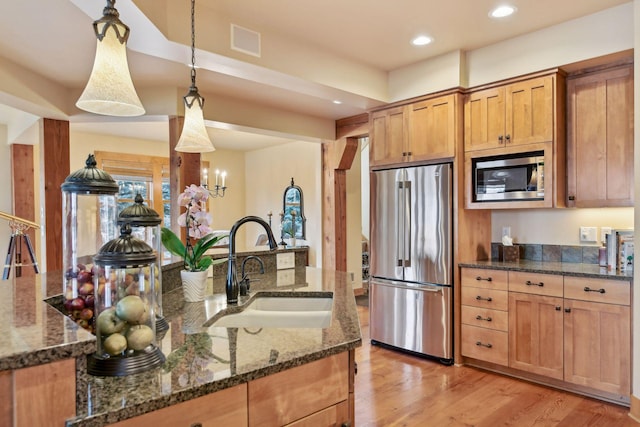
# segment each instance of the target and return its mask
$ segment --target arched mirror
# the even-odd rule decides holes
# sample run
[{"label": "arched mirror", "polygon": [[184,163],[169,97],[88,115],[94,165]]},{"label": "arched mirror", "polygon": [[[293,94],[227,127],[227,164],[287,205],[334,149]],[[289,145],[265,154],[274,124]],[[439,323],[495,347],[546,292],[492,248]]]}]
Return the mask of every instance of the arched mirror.
[{"label": "arched mirror", "polygon": [[303,194],[301,188],[294,184],[294,180],[292,176],[291,183],[285,190],[283,198],[283,213],[284,215],[282,221],[282,238],[289,238],[294,237],[298,239],[305,239],[306,234],[305,225],[306,219],[304,215],[303,200]]}]

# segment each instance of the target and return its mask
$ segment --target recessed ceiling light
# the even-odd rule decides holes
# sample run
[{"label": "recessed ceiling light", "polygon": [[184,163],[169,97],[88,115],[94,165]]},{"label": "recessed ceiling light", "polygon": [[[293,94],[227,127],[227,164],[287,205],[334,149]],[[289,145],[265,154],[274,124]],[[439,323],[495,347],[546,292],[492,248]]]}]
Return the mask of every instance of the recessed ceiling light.
[{"label": "recessed ceiling light", "polygon": [[488,15],[492,18],[502,18],[507,17],[511,15],[516,12],[517,9],[513,6],[507,5],[502,5],[492,10]]},{"label": "recessed ceiling light", "polygon": [[411,42],[414,46],[422,46],[427,45],[433,42],[433,39],[430,37],[425,35],[421,35],[414,38]]},{"label": "recessed ceiling light", "polygon": [[333,103],[338,105],[343,103],[341,102],[343,101],[338,100],[333,100]]}]

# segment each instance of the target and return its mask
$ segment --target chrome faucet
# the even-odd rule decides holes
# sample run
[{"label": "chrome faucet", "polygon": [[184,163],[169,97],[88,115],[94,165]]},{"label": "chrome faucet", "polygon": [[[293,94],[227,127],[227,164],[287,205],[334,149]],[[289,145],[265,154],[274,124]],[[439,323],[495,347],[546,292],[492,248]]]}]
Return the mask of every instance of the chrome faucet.
[{"label": "chrome faucet", "polygon": [[[259,257],[254,255],[251,255],[244,258],[241,265],[241,279],[239,283],[239,290],[240,296],[246,296],[250,289],[250,279],[247,273],[245,273],[245,266],[247,262],[251,260],[255,260],[259,263],[260,267],[260,274],[264,274],[265,270],[264,268],[264,264],[263,260]],[[254,281],[258,281],[260,279],[254,279]]]},{"label": "chrome faucet", "polygon": [[229,246],[228,269],[226,285],[227,304],[237,304],[238,301],[239,287],[237,279],[236,266],[236,259],[235,238],[238,228],[245,223],[250,222],[254,222],[262,225],[266,232],[269,242],[269,246],[271,250],[277,249],[277,243],[269,226],[262,218],[255,216],[246,216],[237,221],[232,227],[229,234]]}]

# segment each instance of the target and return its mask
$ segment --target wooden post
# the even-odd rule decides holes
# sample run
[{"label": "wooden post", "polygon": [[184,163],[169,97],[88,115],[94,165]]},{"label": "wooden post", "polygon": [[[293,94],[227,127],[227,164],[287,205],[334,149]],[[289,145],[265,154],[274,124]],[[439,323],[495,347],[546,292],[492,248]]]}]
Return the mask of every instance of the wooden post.
[{"label": "wooden post", "polygon": [[368,114],[345,119],[336,122],[336,134],[340,138],[331,142],[322,143],[323,197],[322,209],[323,213],[323,268],[347,271],[347,246],[346,235],[347,221],[346,212],[347,208],[346,191],[346,171],[350,169],[358,149],[358,138],[368,135]]},{"label": "wooden post", "polygon": [[43,119],[43,148],[42,153],[44,164],[44,187],[46,264],[46,271],[61,271],[63,267],[62,251],[62,217],[63,219],[61,185],[70,173],[69,122],[51,119]]},{"label": "wooden post", "polygon": [[178,227],[177,218],[181,213],[181,209],[176,203],[178,195],[184,191],[185,187],[193,184],[200,185],[201,167],[200,153],[186,153],[176,152],[175,148],[179,140],[184,122],[184,117],[180,116],[169,116],[170,168],[170,179],[171,209],[171,223],[170,227],[176,234],[181,233],[182,240],[186,242],[186,229]]}]

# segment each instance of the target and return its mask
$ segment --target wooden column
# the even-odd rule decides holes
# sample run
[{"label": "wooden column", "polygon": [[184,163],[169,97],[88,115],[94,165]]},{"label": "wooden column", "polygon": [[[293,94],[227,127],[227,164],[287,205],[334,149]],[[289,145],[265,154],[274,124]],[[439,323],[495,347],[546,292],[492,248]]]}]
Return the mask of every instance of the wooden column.
[{"label": "wooden column", "polygon": [[200,185],[200,180],[201,158],[200,153],[184,153],[176,152],[175,148],[179,140],[184,122],[184,117],[180,116],[169,116],[170,168],[170,175],[171,209],[171,219],[172,223],[170,227],[177,235],[180,231],[183,241],[186,241],[186,229],[178,227],[177,218],[181,213],[181,209],[176,203],[178,195],[184,191],[185,187],[193,184]]},{"label": "wooden column", "polygon": [[323,268],[347,271],[347,250],[346,231],[347,225],[346,208],[346,171],[351,168],[358,146],[358,138],[368,134],[368,114],[358,116],[338,121],[336,133],[340,139],[322,144],[323,196],[322,208],[323,212]]},{"label": "wooden column", "polygon": [[[36,223],[34,166],[33,145],[11,144],[12,161],[13,197],[13,215]],[[26,267],[21,269],[22,276],[31,276],[36,273],[32,267],[27,248],[23,244],[22,249],[22,261]],[[36,231],[31,228],[24,232],[29,238],[33,246],[35,253]]]},{"label": "wooden column", "polygon": [[62,252],[62,217],[63,219],[61,185],[70,173],[69,122],[51,119],[43,119],[43,148],[42,153],[44,165],[44,193],[45,219],[46,271],[60,271],[63,267]]}]

